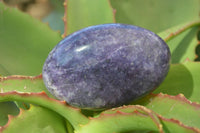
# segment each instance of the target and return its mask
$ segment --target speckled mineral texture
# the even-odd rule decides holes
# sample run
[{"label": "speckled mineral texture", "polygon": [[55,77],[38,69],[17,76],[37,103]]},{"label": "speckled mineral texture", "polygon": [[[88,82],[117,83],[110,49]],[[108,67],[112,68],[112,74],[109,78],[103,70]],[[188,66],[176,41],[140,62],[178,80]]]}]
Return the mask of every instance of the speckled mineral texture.
[{"label": "speckled mineral texture", "polygon": [[170,52],[168,47],[162,39],[152,32],[142,28],[130,25],[116,24],[103,24],[105,25],[100,25],[89,27],[74,33],[68,36],[59,43],[50,53],[43,67],[43,76],[44,82],[48,90],[58,99],[67,101],[71,105],[77,107],[88,109],[99,109],[115,107],[128,103],[154,90],[164,79],[168,72],[170,61]]}]

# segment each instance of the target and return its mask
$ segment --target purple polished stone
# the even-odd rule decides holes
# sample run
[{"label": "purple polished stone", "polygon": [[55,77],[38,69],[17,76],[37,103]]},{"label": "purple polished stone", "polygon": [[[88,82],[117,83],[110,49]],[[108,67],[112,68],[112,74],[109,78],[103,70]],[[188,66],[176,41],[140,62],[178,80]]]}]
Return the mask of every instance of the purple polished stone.
[{"label": "purple polished stone", "polygon": [[98,109],[109,108],[118,106],[129,103],[131,101],[141,97],[155,89],[165,78],[168,72],[170,64],[170,52],[168,47],[163,40],[151,31],[138,27],[130,25],[118,24],[104,24],[102,25],[92,26],[71,34],[61,41],[50,53],[43,67],[43,76],[44,82],[48,90],[56,97],[61,100],[64,100],[71,105],[76,107],[88,109]]}]

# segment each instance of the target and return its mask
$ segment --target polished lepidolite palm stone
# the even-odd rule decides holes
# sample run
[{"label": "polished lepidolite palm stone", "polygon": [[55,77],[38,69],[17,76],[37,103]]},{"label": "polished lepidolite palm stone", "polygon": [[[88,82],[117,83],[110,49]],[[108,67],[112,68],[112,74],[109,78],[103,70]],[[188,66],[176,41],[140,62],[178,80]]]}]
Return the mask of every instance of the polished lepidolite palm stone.
[{"label": "polished lepidolite palm stone", "polygon": [[48,90],[57,98],[61,100],[64,100],[69,104],[76,107],[88,109],[101,109],[114,107],[129,103],[129,102],[139,98],[155,89],[164,79],[168,73],[170,62],[170,52],[168,47],[164,41],[154,33],[150,31],[136,26],[120,24],[105,24],[101,25],[93,26],[81,30],[70,35],[63,39],[49,54],[43,67],[43,76],[44,82]]}]

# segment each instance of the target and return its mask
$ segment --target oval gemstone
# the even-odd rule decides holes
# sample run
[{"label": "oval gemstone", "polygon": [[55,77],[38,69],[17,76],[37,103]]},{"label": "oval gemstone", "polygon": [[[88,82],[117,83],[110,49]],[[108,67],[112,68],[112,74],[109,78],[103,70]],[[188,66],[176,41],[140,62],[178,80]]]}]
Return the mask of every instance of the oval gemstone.
[{"label": "oval gemstone", "polygon": [[87,109],[103,109],[110,108],[126,104],[143,96],[154,90],[155,88],[159,86],[166,76],[168,72],[170,64],[170,52],[168,47],[162,39],[151,31],[136,26],[121,24],[104,24],[102,25],[92,26],[73,33],[62,40],[50,53],[43,66],[43,80],[48,90],[57,98],[61,100],[64,100],[69,104],[76,107]]}]

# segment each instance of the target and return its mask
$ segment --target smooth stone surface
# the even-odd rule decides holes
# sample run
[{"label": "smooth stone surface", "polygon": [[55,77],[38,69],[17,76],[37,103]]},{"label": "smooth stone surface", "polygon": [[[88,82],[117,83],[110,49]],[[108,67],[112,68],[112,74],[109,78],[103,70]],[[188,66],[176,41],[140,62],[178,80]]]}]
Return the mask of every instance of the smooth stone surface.
[{"label": "smooth stone surface", "polygon": [[74,33],[68,36],[59,43],[50,53],[43,67],[43,76],[44,82],[48,90],[58,99],[67,101],[70,105],[81,108],[90,109],[98,109],[109,108],[118,106],[129,103],[129,102],[138,98],[150,92],[158,86],[164,79],[168,72],[170,63],[170,52],[168,47],[162,39],[152,32],[142,28],[130,25],[116,24],[103,24],[105,25],[100,25],[89,27]]}]

